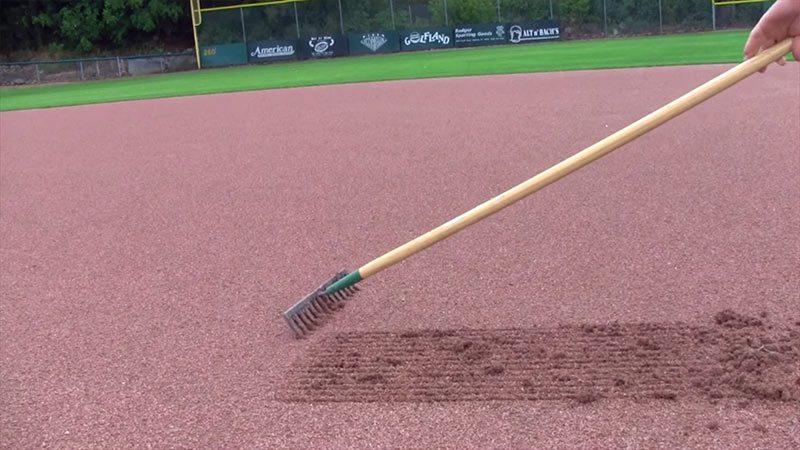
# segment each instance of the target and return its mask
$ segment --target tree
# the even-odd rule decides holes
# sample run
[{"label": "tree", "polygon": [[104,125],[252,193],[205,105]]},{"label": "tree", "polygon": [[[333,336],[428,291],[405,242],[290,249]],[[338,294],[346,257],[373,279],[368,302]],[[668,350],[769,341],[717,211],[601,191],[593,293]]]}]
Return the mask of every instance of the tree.
[{"label": "tree", "polygon": [[99,48],[123,48],[137,45],[155,39],[168,39],[178,36],[191,39],[191,29],[187,3],[182,0],[72,0],[60,2],[44,2],[33,0],[1,0],[0,5],[0,47],[4,53],[29,49],[40,49],[46,47],[86,53]]},{"label": "tree", "polygon": [[[574,25],[579,25],[592,22],[592,18],[598,16],[594,14],[592,0],[561,0],[558,4],[558,16],[565,24]],[[600,19],[602,20],[602,15],[600,15]]]},{"label": "tree", "polygon": [[[497,22],[496,1],[492,0],[447,0],[447,15],[449,24],[454,25],[460,25],[493,22]],[[431,13],[433,24],[445,25],[444,14],[444,0],[429,0],[429,4],[428,8]]]}]

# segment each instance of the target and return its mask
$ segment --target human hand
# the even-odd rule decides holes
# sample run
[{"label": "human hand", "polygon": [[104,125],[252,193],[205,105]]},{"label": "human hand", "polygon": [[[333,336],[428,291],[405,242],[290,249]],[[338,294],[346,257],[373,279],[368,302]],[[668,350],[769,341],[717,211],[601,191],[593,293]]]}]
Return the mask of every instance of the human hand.
[{"label": "human hand", "polygon": [[[800,0],[777,0],[763,16],[751,32],[744,48],[745,59],[751,58],[761,51],[787,38],[792,37],[792,53],[796,61],[800,61]],[[784,57],[776,62],[782,66],[787,63]],[[759,71],[763,73],[766,67]]]}]

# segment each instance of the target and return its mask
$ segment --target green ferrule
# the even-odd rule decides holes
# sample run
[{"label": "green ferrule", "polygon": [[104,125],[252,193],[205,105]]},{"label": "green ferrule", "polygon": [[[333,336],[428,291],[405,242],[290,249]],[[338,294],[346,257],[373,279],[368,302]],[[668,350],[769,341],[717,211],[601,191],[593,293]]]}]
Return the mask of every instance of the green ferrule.
[{"label": "green ferrule", "polygon": [[355,284],[362,280],[361,276],[358,270],[356,270],[330,285],[326,290],[326,294],[332,294]]}]

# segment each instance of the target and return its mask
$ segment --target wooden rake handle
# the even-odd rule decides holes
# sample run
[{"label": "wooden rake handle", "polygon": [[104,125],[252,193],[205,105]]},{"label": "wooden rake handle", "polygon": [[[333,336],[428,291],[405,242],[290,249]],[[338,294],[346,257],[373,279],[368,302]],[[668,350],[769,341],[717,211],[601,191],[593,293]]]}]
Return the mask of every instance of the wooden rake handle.
[{"label": "wooden rake handle", "polygon": [[358,269],[359,278],[364,279],[387,268],[518,201],[590,163],[672,119],[733,85],[786,55],[791,50],[791,39],[787,39],[761,52],[756,56],[741,63],[679,98],[585,149],[518,185],[428,232],[372,261]]}]

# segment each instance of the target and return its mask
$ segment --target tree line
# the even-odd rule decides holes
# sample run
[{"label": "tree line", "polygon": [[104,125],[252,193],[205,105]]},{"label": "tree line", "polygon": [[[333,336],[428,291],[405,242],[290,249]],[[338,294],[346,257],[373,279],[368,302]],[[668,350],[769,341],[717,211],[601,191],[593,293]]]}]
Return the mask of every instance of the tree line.
[{"label": "tree line", "polygon": [[[241,41],[243,18],[245,33],[252,39],[273,39],[297,36],[298,28],[302,35],[337,32],[403,29],[411,27],[468,24],[515,20],[557,18],[569,33],[577,36],[607,31],[609,26],[615,33],[630,34],[657,30],[659,19],[659,0],[499,0],[482,0],[310,0],[297,3],[203,13],[203,24],[198,29],[201,42],[212,44]],[[26,0],[1,0],[0,5],[0,51],[7,55],[27,51],[80,55],[106,52],[121,54],[162,49],[166,45],[190,48],[193,44],[189,0],[76,0],[54,1]],[[710,27],[711,9],[709,0],[661,0],[661,18],[668,27],[689,29]],[[718,19],[733,25],[750,26],[761,16],[768,3],[718,8]],[[244,3],[248,1],[199,0],[204,8]],[[339,2],[342,6],[340,24]]]}]

